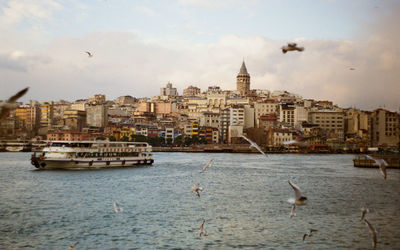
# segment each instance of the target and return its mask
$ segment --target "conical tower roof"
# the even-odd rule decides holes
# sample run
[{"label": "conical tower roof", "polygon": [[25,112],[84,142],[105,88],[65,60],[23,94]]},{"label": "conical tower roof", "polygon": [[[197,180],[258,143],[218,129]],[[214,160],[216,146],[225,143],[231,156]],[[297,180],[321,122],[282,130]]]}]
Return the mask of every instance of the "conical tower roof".
[{"label": "conical tower roof", "polygon": [[240,69],[240,70],[239,74],[247,74],[248,75],[247,69],[245,63],[243,59],[242,65]]}]

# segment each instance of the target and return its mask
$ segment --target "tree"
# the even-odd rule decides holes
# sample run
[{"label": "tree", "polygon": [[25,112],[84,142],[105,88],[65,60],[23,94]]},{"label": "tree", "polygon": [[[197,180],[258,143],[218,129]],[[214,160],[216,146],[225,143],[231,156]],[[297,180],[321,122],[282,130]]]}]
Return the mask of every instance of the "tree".
[{"label": "tree", "polygon": [[175,144],[178,146],[182,146],[182,145],[184,142],[183,136],[181,135],[180,135],[176,137],[174,143]]},{"label": "tree", "polygon": [[129,137],[125,136],[123,136],[120,140],[124,142],[129,142]]}]

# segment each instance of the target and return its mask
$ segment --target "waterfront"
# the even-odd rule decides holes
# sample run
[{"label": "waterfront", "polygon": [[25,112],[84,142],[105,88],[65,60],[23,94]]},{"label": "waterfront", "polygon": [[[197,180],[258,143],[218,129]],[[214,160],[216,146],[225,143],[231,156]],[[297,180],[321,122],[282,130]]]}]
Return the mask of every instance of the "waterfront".
[{"label": "waterfront", "polygon": [[[366,205],[371,211],[366,217],[378,230],[378,249],[396,249],[400,244],[398,233],[400,229],[400,170],[388,169],[388,178],[385,182],[377,169],[353,168],[353,155],[319,155],[277,154],[264,157],[260,154],[239,154],[171,153],[155,152],[153,166],[127,169],[73,171],[37,171],[30,163],[30,153],[1,153],[0,180],[2,186],[0,193],[1,248],[62,249],[78,241],[77,249],[191,248],[195,249],[204,248],[218,249],[239,247],[250,248],[315,249],[371,249],[371,238],[367,227],[360,220],[360,208]],[[295,208],[297,216],[289,218],[291,207],[287,200],[294,195],[288,183],[288,179],[298,185],[309,199],[309,205]],[[198,181],[204,189],[199,198],[192,193],[190,187]],[[302,243],[301,237],[310,227],[320,230]],[[207,221],[204,226],[209,235],[200,239],[198,230],[203,218]],[[199,172],[211,157],[215,164],[204,173]],[[125,210],[119,214],[113,211],[114,200]]]}]

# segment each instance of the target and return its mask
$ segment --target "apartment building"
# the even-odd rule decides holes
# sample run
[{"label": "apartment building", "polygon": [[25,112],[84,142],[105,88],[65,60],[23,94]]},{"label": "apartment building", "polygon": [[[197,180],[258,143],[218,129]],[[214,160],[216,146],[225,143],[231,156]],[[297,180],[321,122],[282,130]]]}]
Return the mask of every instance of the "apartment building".
[{"label": "apartment building", "polygon": [[330,137],[334,137],[342,141],[344,140],[344,112],[341,110],[316,110],[312,111],[309,111],[309,121],[310,123],[319,125],[320,128],[324,131],[326,135]]},{"label": "apartment building", "polygon": [[372,111],[370,117],[370,126],[371,124],[370,130],[371,146],[398,146],[400,142],[399,132],[399,114],[387,110],[381,109],[377,109]]}]

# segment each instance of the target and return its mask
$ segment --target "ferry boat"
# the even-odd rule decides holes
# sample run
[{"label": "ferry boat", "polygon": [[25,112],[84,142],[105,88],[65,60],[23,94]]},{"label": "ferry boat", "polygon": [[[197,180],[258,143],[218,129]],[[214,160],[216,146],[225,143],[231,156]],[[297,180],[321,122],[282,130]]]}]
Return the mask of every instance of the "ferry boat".
[{"label": "ferry boat", "polygon": [[51,141],[48,146],[43,149],[41,154],[37,155],[34,153],[31,157],[31,162],[36,168],[43,169],[77,169],[100,168],[126,167],[130,166],[152,164],[154,161],[152,157],[152,146],[145,142],[121,142],[99,141]]}]

